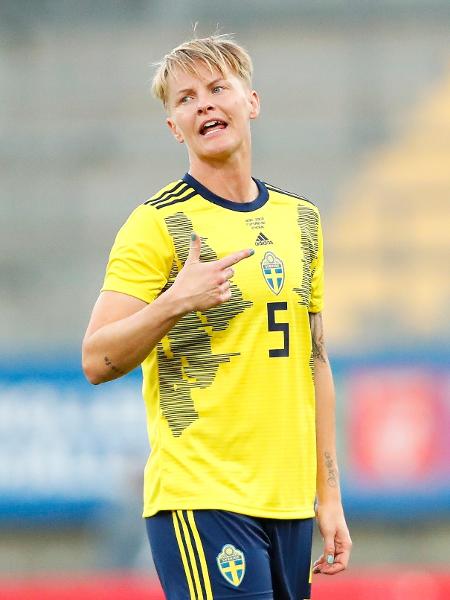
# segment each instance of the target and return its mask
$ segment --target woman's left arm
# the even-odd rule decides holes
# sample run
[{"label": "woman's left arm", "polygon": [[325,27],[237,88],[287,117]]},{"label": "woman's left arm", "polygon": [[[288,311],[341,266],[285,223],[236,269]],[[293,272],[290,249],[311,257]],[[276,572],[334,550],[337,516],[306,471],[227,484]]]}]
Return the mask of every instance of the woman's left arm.
[{"label": "woman's left arm", "polygon": [[313,572],[333,575],[347,568],[351,550],[352,543],[342,507],[336,451],[335,400],[335,394],[332,374],[324,342],[322,313],[310,313],[310,322],[314,363],[314,379],[316,402],[316,439],[317,461],[317,484],[316,515],[319,528],[324,543],[322,555],[314,563]]}]

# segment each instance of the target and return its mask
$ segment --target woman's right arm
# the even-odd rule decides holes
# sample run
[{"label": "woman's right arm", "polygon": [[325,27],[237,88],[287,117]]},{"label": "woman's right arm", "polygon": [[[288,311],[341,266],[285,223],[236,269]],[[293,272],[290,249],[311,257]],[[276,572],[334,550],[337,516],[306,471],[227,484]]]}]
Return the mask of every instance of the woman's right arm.
[{"label": "woman's right arm", "polygon": [[198,235],[193,234],[188,259],[176,278],[172,286],[149,304],[135,297],[115,291],[103,291],[95,304],[83,342],[82,351],[82,366],[87,379],[95,385],[121,377],[142,363],[154,347],[170,330],[182,316],[193,310],[203,311],[229,300],[231,294],[229,281],[234,272],[231,266],[252,255],[253,250],[242,250],[216,261],[200,262],[201,241]]}]

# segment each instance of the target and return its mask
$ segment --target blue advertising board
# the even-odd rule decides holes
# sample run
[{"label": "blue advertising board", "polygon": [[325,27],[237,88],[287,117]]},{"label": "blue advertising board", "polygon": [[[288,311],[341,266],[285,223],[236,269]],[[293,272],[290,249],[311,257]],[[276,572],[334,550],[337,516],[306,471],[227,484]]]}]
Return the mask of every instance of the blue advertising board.
[{"label": "blue advertising board", "polygon": [[146,419],[141,393],[140,370],[136,371],[120,380],[94,387],[87,383],[75,359],[49,361],[45,364],[22,360],[15,363],[24,366],[4,366],[0,370],[0,519],[4,522],[13,520],[18,524],[32,520],[84,520],[108,503],[112,503],[123,494],[123,486],[128,485],[129,473],[136,469],[143,470],[149,450],[146,432]]}]

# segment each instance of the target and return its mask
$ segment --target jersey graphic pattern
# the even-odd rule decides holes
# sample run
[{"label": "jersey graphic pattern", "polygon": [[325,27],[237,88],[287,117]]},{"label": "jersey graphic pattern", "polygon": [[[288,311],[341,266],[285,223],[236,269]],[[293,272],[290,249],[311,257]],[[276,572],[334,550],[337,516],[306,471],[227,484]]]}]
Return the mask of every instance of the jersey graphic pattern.
[{"label": "jersey graphic pattern", "polygon": [[297,222],[300,232],[300,237],[303,254],[303,267],[301,270],[303,274],[300,288],[294,288],[294,290],[300,297],[299,304],[308,307],[310,303],[312,281],[314,273],[314,269],[310,267],[313,261],[317,259],[318,251],[318,215],[314,210],[306,206],[299,204],[297,208]]},{"label": "jersey graphic pattern", "polygon": [[[302,251],[303,251],[303,274],[301,288],[294,288],[294,291],[299,294],[301,299],[299,304],[309,307],[309,300],[311,292],[312,280],[314,273],[314,269],[308,267],[318,256],[318,214],[313,210],[300,204],[297,208],[297,221],[300,231]],[[313,382],[314,380],[314,355],[312,349],[309,359],[309,365]]]},{"label": "jersey graphic pattern", "polygon": [[[308,312],[320,312],[323,305],[322,238],[318,208],[294,194],[277,191],[270,185],[267,201],[247,212],[216,202],[210,192],[196,187],[195,180],[173,180],[132,212],[118,233],[111,252],[103,288],[136,297],[150,304],[172,285],[188,256],[192,229],[203,236],[201,257],[202,261],[213,261],[240,247],[255,245],[255,256],[236,265],[235,274],[230,283],[232,299],[217,307],[185,315],[154,349],[142,364],[149,439],[152,450],[144,474],[144,516],[150,516],[162,510],[214,508],[263,518],[286,519],[305,519],[313,516],[316,485],[316,455],[314,389],[310,367],[311,339]],[[232,587],[242,577],[241,562],[233,560],[224,565],[224,574]],[[273,286],[265,279],[261,263],[268,252],[283,262],[278,265],[266,273]],[[214,574],[227,585],[214,564],[222,543],[212,556]],[[259,233],[267,239],[274,244],[254,244]],[[206,595],[203,584],[193,593]],[[257,198],[262,201],[266,196],[265,188]]]},{"label": "jersey graphic pattern", "polygon": [[[201,313],[197,312],[188,313],[175,325],[157,347],[160,388],[160,402],[162,411],[174,436],[179,437],[188,426],[198,419],[198,414],[195,409],[191,393],[194,388],[204,389],[212,384],[220,364],[229,362],[232,356],[239,356],[239,352],[213,355],[211,345],[211,338],[207,328],[217,331],[225,330],[232,319],[252,305],[250,301],[244,300],[240,289],[232,282],[231,287],[231,299],[224,304]],[[189,241],[193,229],[191,221],[183,213],[179,212],[164,219],[173,241],[180,265],[174,265],[166,288],[171,286],[181,265],[186,262],[189,250]],[[205,262],[217,260],[217,256],[202,238],[201,260]]]}]

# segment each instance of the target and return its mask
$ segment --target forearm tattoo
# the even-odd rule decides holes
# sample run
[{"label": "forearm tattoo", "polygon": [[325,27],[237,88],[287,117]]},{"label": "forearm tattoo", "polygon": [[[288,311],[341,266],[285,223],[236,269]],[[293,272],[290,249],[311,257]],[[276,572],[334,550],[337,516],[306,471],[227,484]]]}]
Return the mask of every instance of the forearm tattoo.
[{"label": "forearm tattoo", "polygon": [[109,367],[111,371],[118,375],[123,375],[126,373],[125,372],[121,370],[113,364],[109,357],[105,356],[104,359],[105,365]]},{"label": "forearm tattoo", "polygon": [[325,363],[327,362],[325,347],[324,343],[323,328],[322,313],[309,313],[310,324],[312,343],[312,350],[313,358]]},{"label": "forearm tattoo", "polygon": [[333,458],[329,452],[324,453],[325,460],[325,464],[327,468],[328,473],[327,482],[330,487],[336,488],[338,484],[338,475],[337,470],[335,466]]}]

